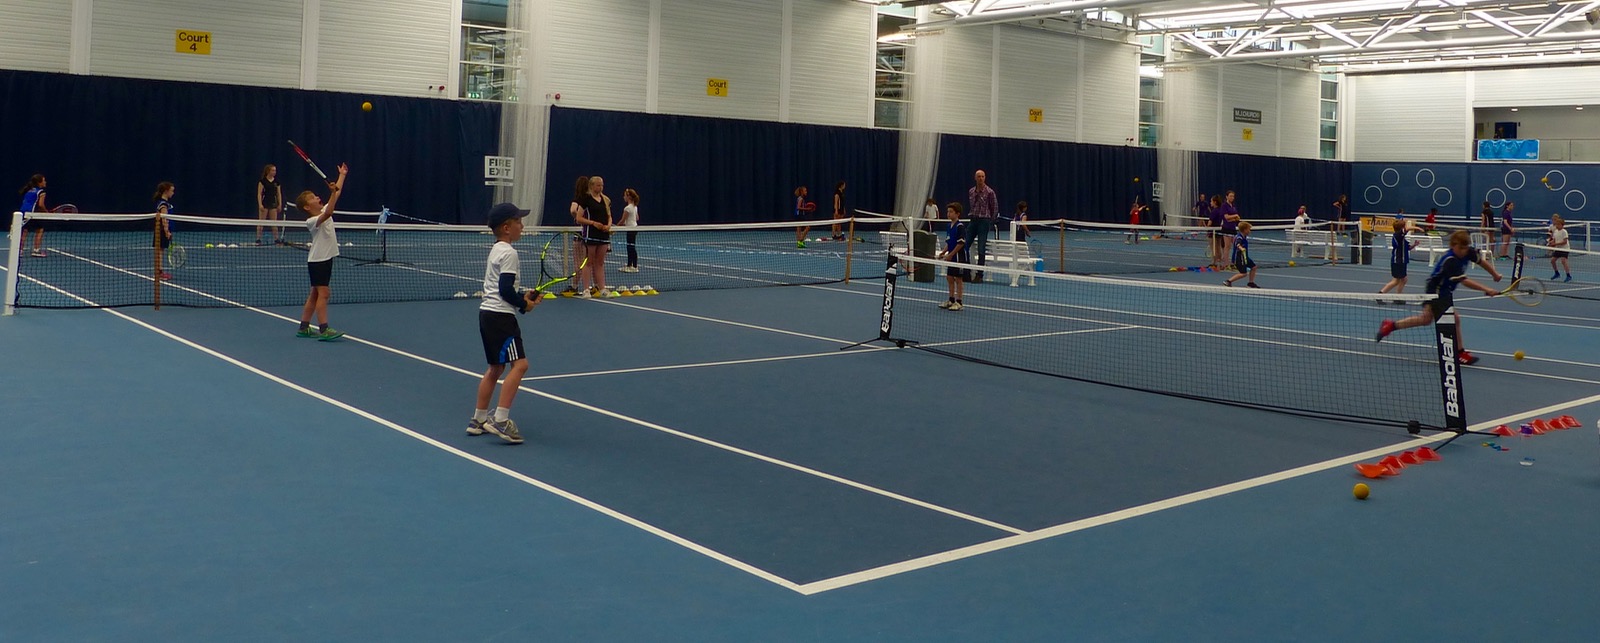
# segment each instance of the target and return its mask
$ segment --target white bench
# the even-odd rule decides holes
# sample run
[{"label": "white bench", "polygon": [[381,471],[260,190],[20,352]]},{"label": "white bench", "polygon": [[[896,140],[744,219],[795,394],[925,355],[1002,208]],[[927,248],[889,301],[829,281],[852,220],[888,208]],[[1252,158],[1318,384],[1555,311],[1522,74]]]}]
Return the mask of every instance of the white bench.
[{"label": "white bench", "polygon": [[1303,251],[1308,247],[1323,248],[1322,258],[1331,261],[1337,260],[1338,249],[1346,245],[1338,234],[1331,230],[1313,229],[1293,230],[1285,230],[1287,240],[1291,245],[1291,256],[1297,257],[1304,256]]},{"label": "white bench", "polygon": [[[1036,271],[1042,266],[1043,259],[1034,257],[1027,242],[991,238],[988,242],[984,263],[1007,266],[1015,270]],[[909,246],[908,235],[903,232],[879,231],[880,241],[892,256],[901,258],[908,271],[914,269],[915,259]],[[1013,274],[1011,286],[1020,286],[1020,275]],[[1030,274],[1028,280],[1030,286],[1036,285],[1036,279]]]},{"label": "white bench", "polygon": [[[1428,262],[1430,266],[1437,261],[1439,257],[1448,252],[1447,238],[1441,235],[1418,232],[1407,234],[1407,241],[1416,244],[1411,252],[1428,252]],[[1383,248],[1392,247],[1393,233],[1382,235]]]}]

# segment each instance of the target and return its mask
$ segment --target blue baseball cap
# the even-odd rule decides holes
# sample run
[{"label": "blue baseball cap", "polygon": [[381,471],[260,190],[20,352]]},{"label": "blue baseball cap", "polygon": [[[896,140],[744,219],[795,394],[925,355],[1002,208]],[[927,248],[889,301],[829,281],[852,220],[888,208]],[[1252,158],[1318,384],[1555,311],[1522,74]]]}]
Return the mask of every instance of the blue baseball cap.
[{"label": "blue baseball cap", "polygon": [[513,219],[518,219],[526,216],[530,214],[530,210],[519,208],[511,203],[507,202],[494,205],[489,212],[487,219],[488,226],[492,229],[498,228],[503,222]]}]

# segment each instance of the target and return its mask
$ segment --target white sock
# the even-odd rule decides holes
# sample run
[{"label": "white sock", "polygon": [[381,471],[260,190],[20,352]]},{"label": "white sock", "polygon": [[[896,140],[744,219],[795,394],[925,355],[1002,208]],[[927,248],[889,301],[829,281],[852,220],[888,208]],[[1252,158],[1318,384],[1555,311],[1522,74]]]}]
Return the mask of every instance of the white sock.
[{"label": "white sock", "polygon": [[481,422],[490,418],[488,409],[475,409],[472,418],[475,421]]},{"label": "white sock", "polygon": [[495,422],[500,423],[507,421],[509,418],[509,408],[503,407],[496,407],[493,417]]}]

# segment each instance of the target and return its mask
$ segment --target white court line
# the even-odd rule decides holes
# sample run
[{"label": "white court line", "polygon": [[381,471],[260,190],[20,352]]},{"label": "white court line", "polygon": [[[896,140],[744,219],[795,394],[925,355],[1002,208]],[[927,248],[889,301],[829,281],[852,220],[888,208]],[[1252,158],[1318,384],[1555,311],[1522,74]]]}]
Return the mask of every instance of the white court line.
[{"label": "white court line", "polygon": [[[300,385],[210,348],[113,309],[102,309],[107,313],[307,396],[348,412],[450,454],[535,487],[586,508],[782,587],[799,591],[796,583],[596,502],[551,484],[461,450],[392,421]],[[30,281],[94,307],[94,302],[29,276]]]},{"label": "white court line", "polygon": [[833,350],[824,352],[757,358],[655,366],[572,373],[543,375],[524,377],[522,381],[536,381],[649,372],[748,364],[806,359],[833,356],[859,354],[868,352],[894,349],[890,347],[878,346],[862,346],[852,351]]},{"label": "white court line", "polygon": [[[863,483],[710,439],[688,433],[529,387],[519,386],[519,390],[551,400],[670,435],[785,468],[870,493],[1002,531],[1020,534],[1023,530]],[[482,378],[481,374],[352,335],[345,335],[344,339],[477,379]],[[298,320],[273,312],[235,302],[219,296],[183,286],[168,284],[167,287],[183,290],[266,316],[297,324]],[[149,281],[150,277],[65,253],[61,254],[112,270],[132,275]]]},{"label": "white court line", "polygon": [[698,320],[713,323],[733,326],[823,341],[838,344],[847,345],[854,342],[846,340],[781,329],[734,321],[715,318],[668,310],[648,307],[612,300],[603,299],[594,301],[644,311]]},{"label": "white court line", "polygon": [[[801,585],[799,591],[804,594],[811,595],[877,580],[1019,546],[1074,532],[1130,519],[1355,463],[1373,457],[1426,445],[1454,437],[1454,433],[1441,433],[1324,461],[1211,488],[1013,536]],[[1472,430],[1487,430],[1501,424],[1510,424],[1525,418],[1539,416],[1570,408],[1600,402],[1600,394],[1475,424]]]}]

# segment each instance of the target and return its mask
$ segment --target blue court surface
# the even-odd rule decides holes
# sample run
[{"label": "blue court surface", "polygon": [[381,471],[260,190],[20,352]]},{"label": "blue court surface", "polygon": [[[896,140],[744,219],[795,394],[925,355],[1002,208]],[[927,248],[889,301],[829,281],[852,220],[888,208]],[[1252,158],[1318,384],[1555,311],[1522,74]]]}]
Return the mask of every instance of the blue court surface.
[{"label": "blue court surface", "polygon": [[[882,343],[839,349],[878,334],[882,281],[687,292],[606,300],[553,299],[522,319],[531,365],[512,413],[528,439],[521,447],[463,434],[482,364],[475,300],[334,305],[331,320],[350,336],[330,344],[294,338],[298,308],[29,310],[1,319],[0,544],[0,641],[339,640],[433,641],[1246,640],[1600,640],[1592,593],[1600,573],[1600,341],[1600,302],[1551,298],[1536,308],[1463,294],[1464,337],[1483,362],[1463,372],[1469,418],[1476,429],[1571,413],[1585,426],[1529,438],[1464,437],[1441,449],[1442,459],[1368,482],[1350,466],[1447,438],[1222,405],[996,368]],[[1262,271],[1263,287],[1368,293],[1388,277],[1384,266],[1320,265]],[[1311,383],[1368,375],[1310,362],[1280,376]],[[1028,286],[970,285],[967,300],[1029,297]],[[1128,274],[1127,279],[1216,284],[1217,273]],[[1171,358],[1124,347],[1131,369]],[[1370,500],[1350,497],[1357,481],[1372,485]]]}]

